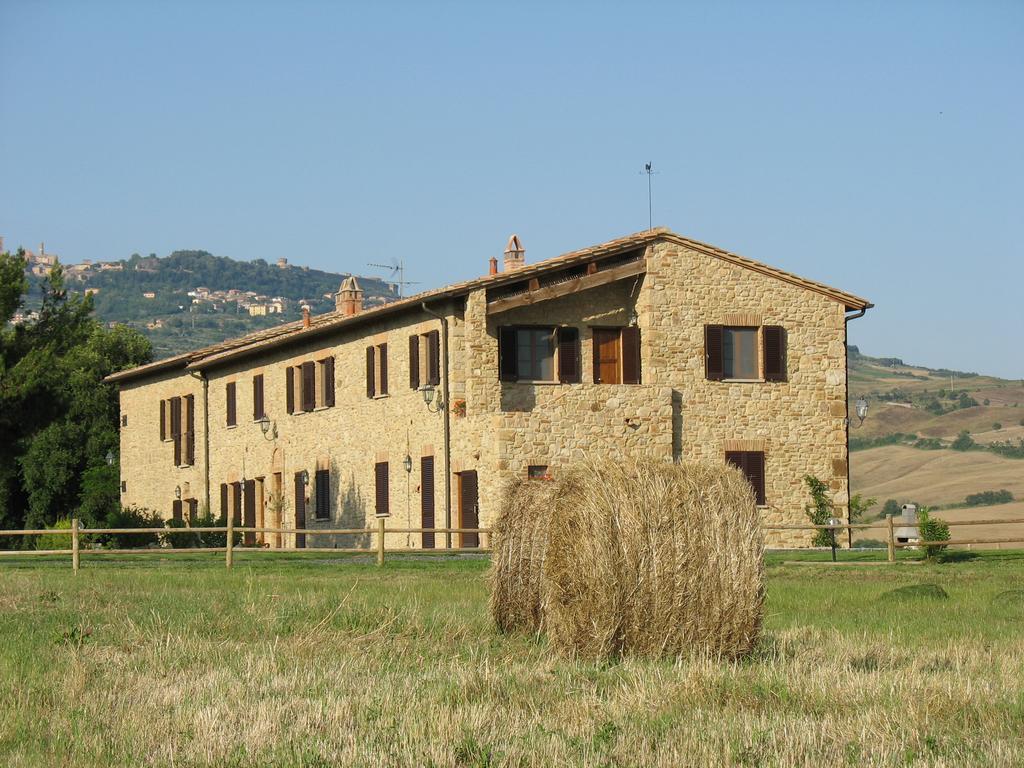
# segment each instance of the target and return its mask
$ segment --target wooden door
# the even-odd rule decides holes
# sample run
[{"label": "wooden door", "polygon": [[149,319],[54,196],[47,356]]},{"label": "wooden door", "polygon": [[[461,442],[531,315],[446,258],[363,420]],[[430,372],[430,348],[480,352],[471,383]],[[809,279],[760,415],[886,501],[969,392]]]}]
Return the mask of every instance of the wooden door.
[{"label": "wooden door", "polygon": [[[479,528],[478,501],[478,480],[476,471],[467,471],[458,474],[459,480],[459,528]],[[479,547],[479,533],[473,533],[459,534],[459,547]]]},{"label": "wooden door", "polygon": [[[435,527],[435,493],[434,470],[434,456],[423,456],[421,460],[421,528],[426,529],[431,529]],[[423,532],[422,537],[422,548],[435,548],[435,533]]]},{"label": "wooden door", "polygon": [[[255,528],[256,518],[255,501],[256,503],[255,484],[255,480],[247,480],[244,485],[244,507],[243,522],[245,528]],[[245,532],[243,538],[243,543],[247,546],[251,546],[255,545],[256,539],[256,534],[252,532]]]},{"label": "wooden door", "polygon": [[305,529],[305,485],[302,472],[297,472],[294,477],[295,503],[295,548],[305,548],[305,535],[298,532]]},{"label": "wooden door", "polygon": [[620,333],[618,329],[594,329],[593,333],[594,345],[594,383],[613,384],[621,384],[620,339]]},{"label": "wooden door", "polygon": [[[283,480],[282,473],[276,472],[273,476],[271,495],[271,523],[268,527],[281,529],[283,522],[282,518],[283,502]],[[282,535],[279,533],[274,533],[271,539],[273,547],[278,548],[282,547]]]}]

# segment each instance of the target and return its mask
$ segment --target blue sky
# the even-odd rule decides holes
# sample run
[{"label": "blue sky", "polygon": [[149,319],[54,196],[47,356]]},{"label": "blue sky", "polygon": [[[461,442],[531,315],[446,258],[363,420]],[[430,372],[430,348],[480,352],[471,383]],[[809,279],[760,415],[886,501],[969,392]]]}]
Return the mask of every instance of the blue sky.
[{"label": "blue sky", "polygon": [[0,1],[0,230],[8,246],[45,244],[70,262],[196,247],[237,258],[277,258],[342,271],[367,272],[366,262],[406,258],[409,278],[430,287],[483,273],[513,231],[520,234],[531,261],[647,228],[647,196],[643,162],[655,162],[654,223],[867,297],[878,306],[851,326],[851,341],[868,353],[1013,377],[1024,377],[1024,265],[1018,233],[1024,224],[1024,3],[971,3],[435,4],[39,2]]}]

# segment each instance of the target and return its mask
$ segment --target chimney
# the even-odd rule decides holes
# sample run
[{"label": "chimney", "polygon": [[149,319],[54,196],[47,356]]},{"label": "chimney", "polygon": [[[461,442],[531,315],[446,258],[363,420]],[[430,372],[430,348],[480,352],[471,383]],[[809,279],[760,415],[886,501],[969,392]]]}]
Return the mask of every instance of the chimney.
[{"label": "chimney", "polygon": [[[489,261],[489,275],[494,275],[498,273],[498,265],[496,257],[492,256]],[[0,238],[0,244],[2,244],[2,238]]]},{"label": "chimney", "polygon": [[308,305],[304,305],[301,307],[302,315],[303,328],[309,328],[311,324],[310,312],[310,308]]},{"label": "chimney", "polygon": [[355,315],[362,311],[363,307],[363,292],[354,276],[348,276],[342,283],[336,295],[336,311],[347,317]]},{"label": "chimney", "polygon": [[513,234],[509,239],[508,243],[504,252],[504,261],[503,272],[509,272],[520,268],[525,265],[525,251],[517,234]]}]

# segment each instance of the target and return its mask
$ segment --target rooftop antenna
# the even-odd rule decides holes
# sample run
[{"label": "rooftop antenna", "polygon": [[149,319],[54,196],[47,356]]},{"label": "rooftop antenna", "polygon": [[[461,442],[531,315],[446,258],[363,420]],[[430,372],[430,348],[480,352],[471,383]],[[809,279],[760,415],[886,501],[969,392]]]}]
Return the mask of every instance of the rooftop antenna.
[{"label": "rooftop antenna", "polygon": [[644,170],[640,173],[646,173],[648,180],[648,190],[649,212],[649,229],[653,229],[652,181],[651,177],[659,172],[653,169],[653,162],[647,162],[644,166]]},{"label": "rooftop antenna", "polygon": [[[397,284],[398,290],[398,298],[402,300],[404,293],[404,287],[410,285],[418,285],[420,281],[406,281],[404,277],[405,271],[404,259],[400,260],[392,258],[390,264],[368,263],[368,266],[391,271],[387,281]],[[397,273],[399,279],[397,281],[393,279]]]}]

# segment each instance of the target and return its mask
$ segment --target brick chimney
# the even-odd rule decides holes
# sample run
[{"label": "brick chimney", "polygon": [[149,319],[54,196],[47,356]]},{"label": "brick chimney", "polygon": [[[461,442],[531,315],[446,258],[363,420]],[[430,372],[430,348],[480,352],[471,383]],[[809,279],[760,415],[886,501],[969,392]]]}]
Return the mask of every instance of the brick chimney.
[{"label": "brick chimney", "polygon": [[508,243],[504,252],[504,259],[503,272],[509,272],[521,268],[525,265],[525,251],[517,234],[513,234],[509,239]]},{"label": "brick chimney", "polygon": [[303,328],[309,328],[311,324],[310,309],[309,305],[303,305],[301,308],[302,316]]},{"label": "brick chimney", "polygon": [[340,313],[344,316],[352,316],[362,311],[363,307],[363,291],[360,287],[354,276],[349,276],[342,283],[336,295],[336,311]]},{"label": "brick chimney", "polygon": [[[498,263],[496,257],[492,256],[489,261],[489,275],[494,275],[498,273]],[[0,238],[0,243],[2,243],[2,238]]]}]

